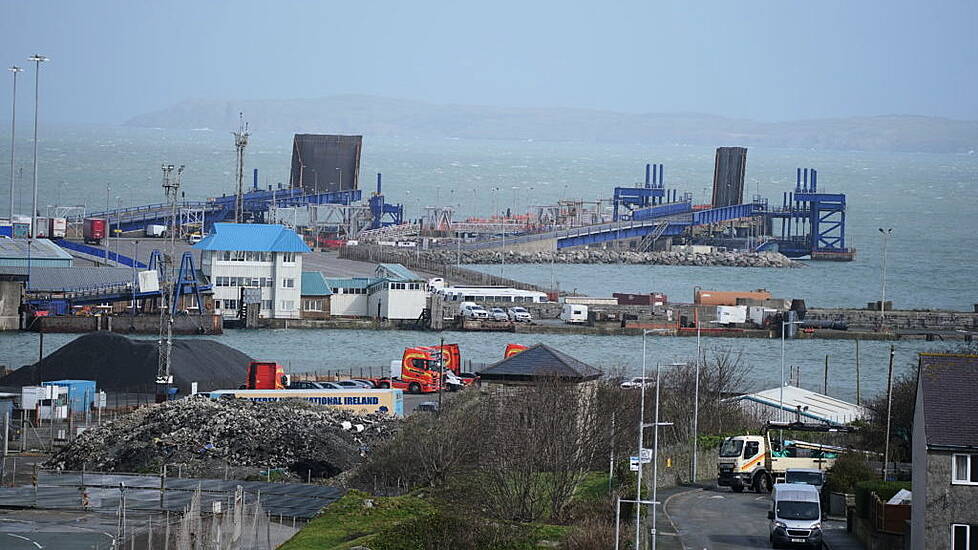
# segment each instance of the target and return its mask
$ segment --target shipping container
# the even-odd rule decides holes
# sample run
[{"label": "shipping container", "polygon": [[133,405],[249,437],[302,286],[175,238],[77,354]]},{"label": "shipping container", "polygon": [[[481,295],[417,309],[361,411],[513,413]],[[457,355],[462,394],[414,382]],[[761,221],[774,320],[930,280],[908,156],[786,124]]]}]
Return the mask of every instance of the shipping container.
[{"label": "shipping container", "polygon": [[612,297],[616,298],[618,305],[630,305],[653,306],[665,305],[668,301],[666,295],[661,293],[638,294],[618,293],[613,293]]},{"label": "shipping container", "polygon": [[101,244],[102,239],[106,238],[106,220],[102,218],[85,218],[83,225],[83,234],[85,243],[90,244]]},{"label": "shipping container", "polygon": [[777,313],[776,309],[759,306],[748,306],[748,316],[750,321],[759,327],[765,324],[766,320]]},{"label": "shipping container", "polygon": [[42,386],[53,386],[66,388],[66,402],[70,407],[71,413],[83,412],[91,408],[94,404],[97,396],[96,385],[96,381],[86,380],[68,380],[59,380],[42,382]]},{"label": "shipping container", "polygon": [[207,392],[212,399],[246,399],[256,402],[276,402],[286,400],[302,400],[321,405],[329,406],[364,414],[380,413],[403,416],[403,391],[398,389],[367,389],[331,390],[327,389],[277,390],[242,390],[218,390]]},{"label": "shipping container", "polygon": [[34,236],[37,238],[48,238],[49,234],[49,218],[45,217],[37,217],[36,220],[37,225],[36,227],[37,229]]},{"label": "shipping container", "polygon": [[598,297],[576,296],[571,297],[564,297],[564,304],[590,305],[618,305],[618,300],[613,297]]},{"label": "shipping container", "polygon": [[67,221],[65,218],[53,217],[48,219],[48,237],[52,239],[56,239],[65,238],[67,231]]},{"label": "shipping container", "polygon": [[717,318],[716,323],[728,325],[731,324],[741,324],[746,323],[747,317],[747,306],[717,306],[716,316]]},{"label": "shipping container", "polygon": [[0,236],[13,237],[13,228],[12,223],[0,223]]},{"label": "shipping container", "polygon": [[759,289],[752,291],[721,291],[703,290],[698,287],[694,289],[694,303],[702,305],[712,305],[737,306],[737,298],[744,298],[760,300],[767,300],[771,298],[771,293],[763,289]]}]

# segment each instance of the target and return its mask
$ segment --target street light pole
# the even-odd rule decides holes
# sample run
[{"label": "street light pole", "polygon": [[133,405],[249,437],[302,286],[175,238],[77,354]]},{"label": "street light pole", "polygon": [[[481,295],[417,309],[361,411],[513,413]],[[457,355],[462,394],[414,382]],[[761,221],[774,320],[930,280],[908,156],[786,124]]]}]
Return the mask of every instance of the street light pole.
[{"label": "street light pole", "polygon": [[34,116],[33,139],[33,175],[32,206],[31,217],[32,221],[30,234],[32,237],[36,236],[37,226],[38,172],[37,145],[39,98],[39,68],[41,63],[50,60],[46,57],[36,54],[27,59],[34,62],[36,66],[35,77],[35,103]]},{"label": "street light pole", "polygon": [[17,79],[18,73],[23,71],[22,67],[12,66],[7,69],[12,72],[13,76],[12,103],[11,132],[11,150],[10,173],[10,188],[9,211],[10,219],[12,224],[14,213],[15,179],[15,147],[16,143],[15,139],[16,129],[16,101]]},{"label": "street light pole", "polygon": [[882,246],[881,285],[880,321],[880,329],[883,330],[885,323],[885,300],[886,278],[887,243],[893,228],[883,228],[881,227],[877,229],[883,236]]},{"label": "street light pole", "polygon": [[638,443],[638,450],[639,464],[637,476],[637,482],[636,501],[635,506],[636,510],[635,525],[635,550],[641,549],[640,543],[641,525],[640,515],[642,496],[641,492],[643,467],[642,460],[642,455],[644,447],[644,429],[645,425],[644,418],[645,393],[646,379],[647,351],[647,337],[648,331],[643,331],[643,346],[641,396],[639,432]]},{"label": "street light pole", "polygon": [[779,387],[780,396],[779,397],[779,420],[784,420],[784,396],[785,374],[784,370],[785,364],[785,333],[788,326],[794,324],[800,324],[803,322],[799,320],[800,321],[782,321],[781,342],[781,356],[780,367],[781,373]]}]

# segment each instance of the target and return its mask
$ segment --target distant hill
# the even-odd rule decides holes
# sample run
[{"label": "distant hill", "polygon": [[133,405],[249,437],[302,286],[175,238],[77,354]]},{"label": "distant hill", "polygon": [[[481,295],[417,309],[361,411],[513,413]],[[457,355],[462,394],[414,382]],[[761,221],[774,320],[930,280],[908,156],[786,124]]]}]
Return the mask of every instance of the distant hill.
[{"label": "distant hill", "polygon": [[251,126],[256,129],[423,137],[443,137],[620,143],[768,146],[846,150],[964,153],[978,149],[978,121],[963,121],[932,117],[898,115],[807,120],[771,123],[701,114],[635,114],[595,110],[560,108],[517,108],[463,105],[438,105],[425,102],[359,95],[341,95],[315,99],[226,101],[206,100],[188,100],[168,108],[134,117],[125,125],[140,127],[232,129],[238,125],[238,112],[244,112]]}]

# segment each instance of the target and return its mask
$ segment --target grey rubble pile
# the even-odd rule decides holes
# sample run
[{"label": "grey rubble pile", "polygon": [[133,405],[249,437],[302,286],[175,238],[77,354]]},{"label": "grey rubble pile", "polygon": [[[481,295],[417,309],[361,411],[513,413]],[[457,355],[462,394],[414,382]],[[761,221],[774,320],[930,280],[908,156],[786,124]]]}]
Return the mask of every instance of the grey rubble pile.
[{"label": "grey rubble pile", "polygon": [[347,411],[298,401],[260,403],[238,400],[216,400],[196,396],[144,408],[84,432],[49,460],[48,466],[70,470],[143,472],[158,471],[163,464],[184,464],[183,471],[197,476],[222,475],[227,466],[240,472],[253,473],[269,467],[289,469],[304,478],[309,472],[316,477],[330,477],[355,466],[371,448],[397,431],[400,421],[384,415],[361,415]]},{"label": "grey rubble pile", "polygon": [[[511,250],[504,251],[492,250],[462,250],[460,256],[461,263],[470,264],[496,264],[500,263],[513,264],[555,263],[578,264],[626,264],[749,267],[781,268],[798,267],[804,265],[776,252],[729,252],[699,253],[683,250],[648,252],[644,253],[626,250],[602,249],[575,249],[573,250],[528,252]],[[433,250],[419,253],[426,260],[450,265],[456,263],[459,259],[457,250]],[[408,253],[397,251],[405,257],[406,264],[412,262],[416,253]]]},{"label": "grey rubble pile", "polygon": [[[0,380],[0,384],[10,386],[34,385],[46,380],[71,379],[95,380],[99,389],[109,391],[155,391],[154,382],[158,367],[158,347],[155,339],[131,339],[121,335],[98,331],[78,337],[33,365],[21,367]],[[189,394],[191,382],[197,381],[199,391],[218,389],[235,388],[245,381],[250,357],[235,349],[212,340],[193,338],[174,339],[171,355],[171,373],[182,394]]]}]

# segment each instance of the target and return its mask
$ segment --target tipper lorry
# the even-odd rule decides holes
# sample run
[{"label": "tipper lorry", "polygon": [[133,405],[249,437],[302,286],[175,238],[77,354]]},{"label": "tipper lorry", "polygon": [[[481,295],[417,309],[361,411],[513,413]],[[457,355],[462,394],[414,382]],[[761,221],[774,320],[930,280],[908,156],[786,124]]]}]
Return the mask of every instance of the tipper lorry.
[{"label": "tipper lorry", "polygon": [[718,469],[718,485],[730,487],[734,492],[742,492],[746,487],[758,492],[769,492],[775,483],[784,483],[786,470],[803,468],[824,471],[832,466],[840,453],[847,450],[842,447],[794,440],[772,441],[771,430],[780,430],[819,432],[844,432],[853,431],[850,427],[821,424],[807,424],[799,422],[770,422],[762,435],[740,435],[726,438],[719,448]]}]

